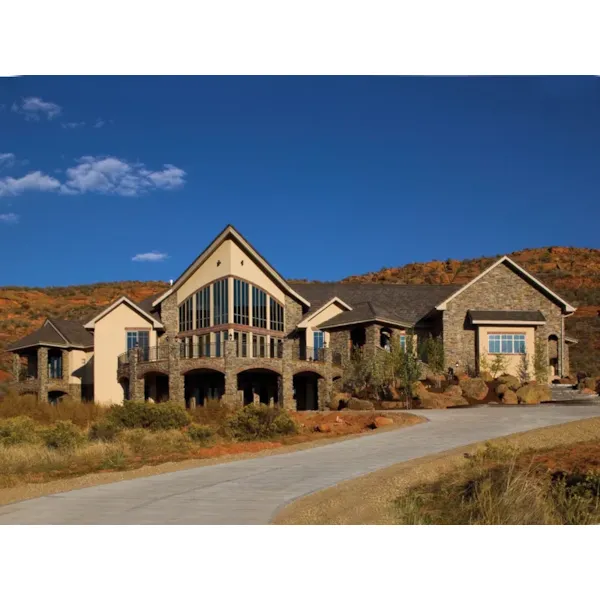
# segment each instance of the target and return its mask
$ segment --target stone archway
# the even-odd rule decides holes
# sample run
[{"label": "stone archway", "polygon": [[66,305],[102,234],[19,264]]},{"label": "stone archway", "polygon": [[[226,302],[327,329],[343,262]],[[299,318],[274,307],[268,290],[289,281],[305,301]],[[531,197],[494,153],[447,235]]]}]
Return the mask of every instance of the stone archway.
[{"label": "stone archway", "polygon": [[169,401],[169,376],[166,374],[159,371],[148,371],[143,375],[144,385],[144,399],[147,401],[157,403]]},{"label": "stone archway", "polygon": [[560,377],[559,346],[558,336],[556,334],[552,334],[548,336],[548,355],[549,377],[550,382],[551,380],[557,377]]},{"label": "stone archway", "polygon": [[280,404],[281,376],[276,371],[265,368],[251,368],[239,372],[237,376],[237,386],[238,392],[243,400],[243,405],[254,404],[265,404],[271,406]]},{"label": "stone archway", "polygon": [[225,391],[225,375],[220,371],[207,368],[201,368],[188,371],[184,374],[184,395],[187,408],[192,409],[198,406],[204,406],[211,401],[219,401],[222,397]]},{"label": "stone archway", "polygon": [[126,401],[130,400],[130,381],[128,377],[121,377],[119,380],[119,384],[121,385],[123,393],[123,397],[124,401]]},{"label": "stone archway", "polygon": [[64,397],[68,396],[67,392],[60,390],[53,390],[48,392],[48,403],[52,405],[57,405],[63,401]]},{"label": "stone archway", "polygon": [[319,410],[319,381],[324,379],[321,375],[314,371],[303,371],[296,373],[293,377],[293,383],[294,397],[296,404],[296,410],[300,411],[309,410]]}]

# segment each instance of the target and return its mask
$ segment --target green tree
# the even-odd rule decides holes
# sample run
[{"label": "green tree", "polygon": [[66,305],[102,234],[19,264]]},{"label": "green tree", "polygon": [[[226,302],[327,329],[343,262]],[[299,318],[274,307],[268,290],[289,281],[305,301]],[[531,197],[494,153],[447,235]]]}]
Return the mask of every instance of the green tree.
[{"label": "green tree", "polygon": [[404,352],[401,348],[392,349],[392,355],[394,375],[398,382],[400,388],[403,392],[409,408],[412,400],[412,394],[413,386],[419,379],[421,375],[421,366],[416,349],[415,337],[413,331],[408,331],[406,337],[406,343]]},{"label": "green tree", "polygon": [[426,362],[433,373],[440,374],[444,373],[445,363],[445,359],[443,342],[440,336],[435,337],[430,334],[423,343],[422,346],[422,350],[420,354],[425,362]]},{"label": "green tree", "polygon": [[548,370],[547,349],[544,343],[536,336],[534,347],[534,374],[537,383],[547,383],[548,377]]}]

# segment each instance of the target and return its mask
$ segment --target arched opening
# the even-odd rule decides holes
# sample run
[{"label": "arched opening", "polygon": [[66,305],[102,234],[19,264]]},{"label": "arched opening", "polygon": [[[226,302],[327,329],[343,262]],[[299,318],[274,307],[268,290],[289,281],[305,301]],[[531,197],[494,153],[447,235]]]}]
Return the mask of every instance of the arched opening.
[{"label": "arched opening", "polygon": [[559,368],[559,356],[558,335],[551,334],[548,338],[548,356],[550,376],[550,381],[555,377],[560,377]]},{"label": "arched opening", "polygon": [[157,403],[169,401],[169,377],[165,374],[157,372],[149,372],[144,375],[144,397],[146,401]]},{"label": "arched opening", "polygon": [[380,347],[388,351],[392,350],[391,349],[392,330],[388,328],[384,327],[380,329],[380,338],[379,343]]},{"label": "arched opening", "polygon": [[359,348],[364,346],[366,342],[366,331],[364,327],[356,327],[351,330],[350,336],[351,348]]},{"label": "arched opening", "polygon": [[249,369],[238,374],[238,392],[243,398],[243,406],[254,403],[256,404],[260,403],[272,406],[279,403],[280,377],[276,372],[266,369]]},{"label": "arched opening", "polygon": [[296,402],[296,408],[298,411],[313,410],[318,410],[319,404],[318,381],[323,378],[316,373],[307,371],[295,374],[293,380],[294,398]]},{"label": "arched opening", "polygon": [[218,371],[210,369],[195,369],[188,372],[184,375],[184,392],[186,407],[192,409],[198,406],[206,406],[207,402],[220,400],[224,393],[225,389],[225,378],[224,374]]},{"label": "arched opening", "polygon": [[64,398],[68,394],[66,393],[67,392],[55,390],[57,391],[49,391],[48,394],[48,400],[49,404],[54,405],[56,405],[60,403]]},{"label": "arched opening", "polygon": [[129,391],[130,389],[129,378],[127,377],[122,377],[119,381],[123,391],[123,398],[126,402],[130,399],[130,395]]}]

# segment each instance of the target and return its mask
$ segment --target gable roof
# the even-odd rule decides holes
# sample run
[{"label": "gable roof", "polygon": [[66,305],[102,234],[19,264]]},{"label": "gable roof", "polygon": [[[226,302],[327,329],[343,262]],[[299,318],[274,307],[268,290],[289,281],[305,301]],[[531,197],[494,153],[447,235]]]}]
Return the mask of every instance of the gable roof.
[{"label": "gable roof", "polygon": [[[379,320],[406,326],[411,326],[428,315],[436,305],[461,287],[454,285],[414,285],[371,283],[360,284],[352,283],[295,283],[291,286],[311,302],[311,311],[304,318],[317,312],[334,298],[338,298],[354,310],[336,316],[327,321],[327,327],[335,319],[334,323],[350,324],[356,322]],[[360,313],[355,312],[360,308]]]},{"label": "gable roof", "polygon": [[93,346],[93,335],[86,331],[80,322],[57,319],[47,319],[40,328],[7,346],[6,350],[11,351],[37,346],[49,346],[65,348],[75,347],[80,348],[88,348]]},{"label": "gable roof", "polygon": [[369,301],[357,305],[353,310],[344,312],[333,317],[327,321],[319,325],[319,329],[326,329],[355,324],[375,321],[402,327],[411,327],[411,323],[399,321],[383,308],[379,306],[374,302]]},{"label": "gable roof", "polygon": [[157,319],[157,315],[152,315],[149,311],[145,310],[144,306],[148,306],[150,299],[146,299],[139,304],[135,302],[125,295],[119,298],[108,306],[103,309],[84,324],[85,329],[94,329],[96,323],[109,313],[115,308],[121,304],[127,304],[130,308],[150,321],[156,329],[164,329],[163,324]]},{"label": "gable roof", "polygon": [[510,258],[505,255],[473,279],[467,283],[454,293],[436,306],[436,310],[446,310],[448,302],[454,299],[461,293],[486,275],[500,264],[505,263],[509,265],[531,283],[538,287],[554,300],[557,304],[562,305],[566,313],[573,313],[576,309],[560,297],[522,267]]},{"label": "gable roof", "polygon": [[268,262],[232,225],[227,225],[224,229],[194,261],[180,276],[167,291],[163,293],[153,301],[152,306],[156,307],[165,299],[180,287],[196,270],[226,239],[230,238],[236,241],[283,289],[307,307],[311,304],[291,287],[287,282]]},{"label": "gable roof", "polygon": [[353,309],[348,304],[336,296],[331,298],[322,305],[311,305],[311,309],[303,315],[303,319],[298,325],[298,327],[305,327],[312,318],[316,316],[330,306],[334,304],[338,304],[342,308],[347,311]]}]

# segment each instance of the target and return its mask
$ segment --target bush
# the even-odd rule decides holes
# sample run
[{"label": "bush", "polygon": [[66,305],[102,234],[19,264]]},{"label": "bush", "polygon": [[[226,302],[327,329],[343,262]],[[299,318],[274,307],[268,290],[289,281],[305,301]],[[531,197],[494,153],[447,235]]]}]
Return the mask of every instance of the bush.
[{"label": "bush", "polygon": [[95,441],[101,441],[110,442],[115,440],[122,428],[119,424],[109,420],[105,419],[91,425],[89,432],[89,439]]},{"label": "bush", "polygon": [[41,434],[48,448],[60,450],[72,449],[80,445],[84,442],[84,435],[78,427],[70,421],[58,421],[53,425],[42,430]]},{"label": "bush", "polygon": [[267,439],[280,436],[293,434],[297,432],[297,426],[295,422],[287,413],[279,409],[262,405],[248,405],[229,418],[227,425],[230,435],[238,440],[245,441],[260,439]]},{"label": "bush", "polygon": [[0,421],[0,445],[9,446],[18,444],[35,443],[39,441],[39,435],[35,421],[29,417],[25,416],[20,416]]},{"label": "bush", "polygon": [[195,442],[204,443],[210,440],[214,435],[213,429],[209,426],[192,423],[188,427],[186,431],[191,440]]},{"label": "bush", "polygon": [[124,404],[119,406],[113,406],[109,411],[107,418],[108,421],[116,426],[129,429],[138,428],[156,430],[178,429],[187,426],[190,422],[190,418],[184,407],[170,402],[156,404],[132,401],[129,401]]}]

